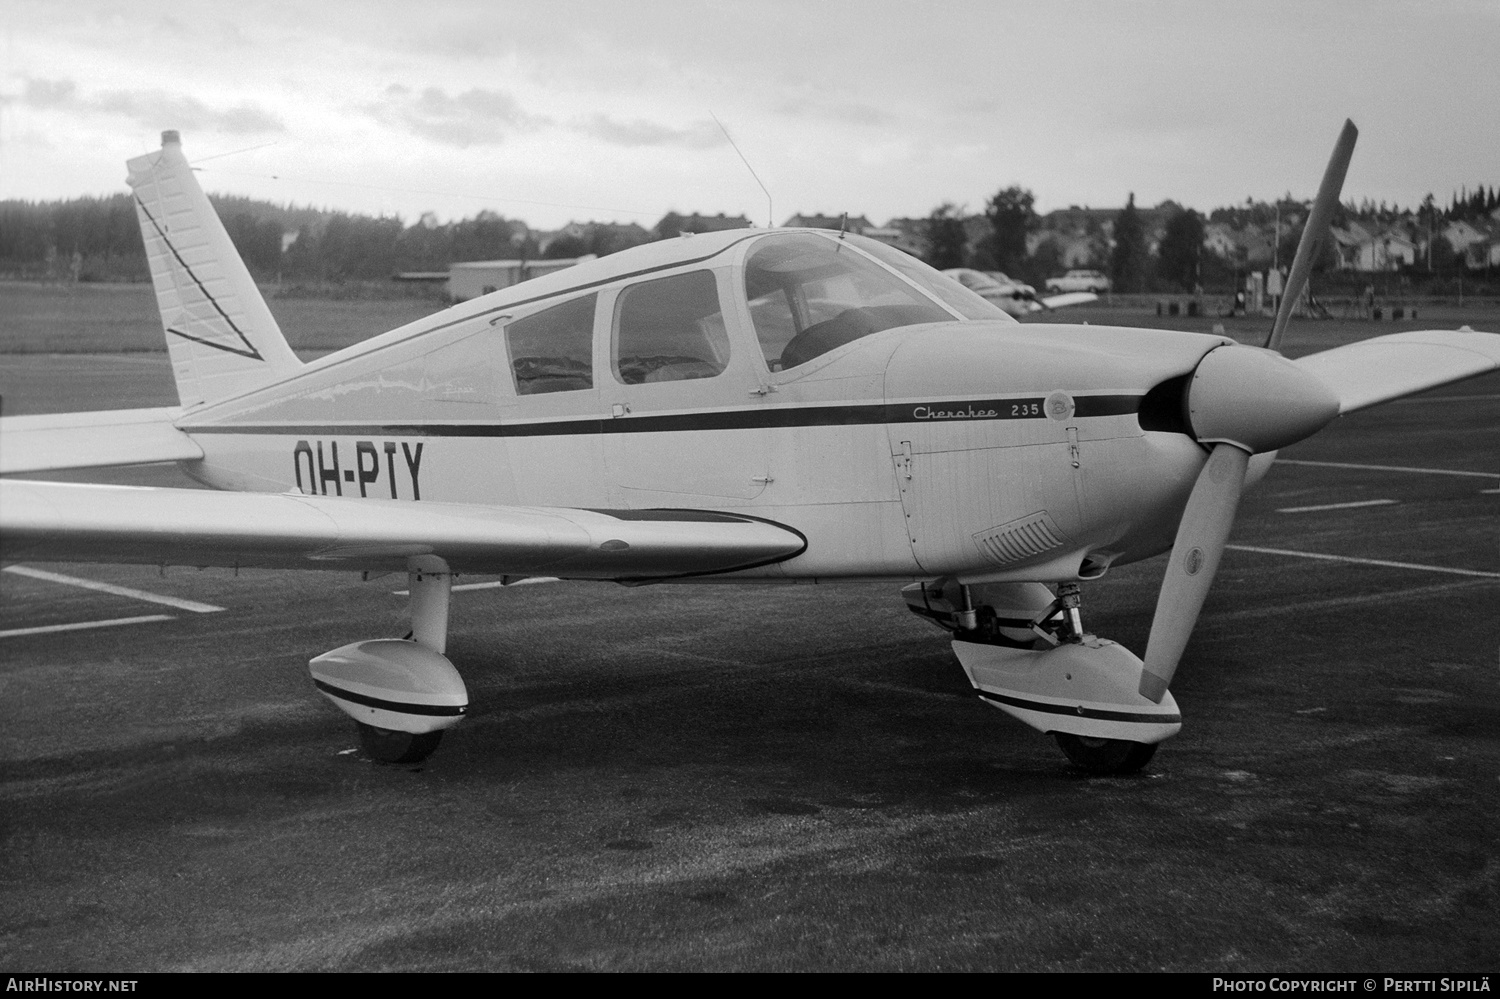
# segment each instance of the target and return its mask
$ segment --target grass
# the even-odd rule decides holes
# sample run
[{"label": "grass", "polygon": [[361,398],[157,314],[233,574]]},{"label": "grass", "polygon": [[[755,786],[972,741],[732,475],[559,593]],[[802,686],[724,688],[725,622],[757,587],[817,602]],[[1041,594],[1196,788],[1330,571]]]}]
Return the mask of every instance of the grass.
[{"label": "grass", "polygon": [[[92,284],[56,285],[22,282],[0,282],[0,354],[165,352],[164,337],[152,287],[145,284]],[[267,298],[267,303],[295,352],[322,352],[339,349],[438,311],[440,304],[425,298],[374,299]]]},{"label": "grass", "polygon": [[[0,281],[0,354],[165,352],[165,344],[152,288],[144,284],[87,284],[65,285]],[[440,302],[420,297],[389,298],[267,297],[267,303],[293,349],[301,353],[320,353],[340,349],[440,310]],[[1396,322],[1346,318],[1322,320],[1293,319],[1285,349],[1294,356],[1386,333],[1412,329],[1455,328],[1465,323],[1484,330],[1500,330],[1500,302],[1470,299],[1463,306],[1441,301],[1419,305],[1419,318]],[[1244,342],[1259,342],[1270,328],[1271,319],[1260,316],[1156,316],[1156,296],[1123,296],[1032,318],[1027,322],[1136,326],[1209,333],[1219,325],[1226,334]]]}]

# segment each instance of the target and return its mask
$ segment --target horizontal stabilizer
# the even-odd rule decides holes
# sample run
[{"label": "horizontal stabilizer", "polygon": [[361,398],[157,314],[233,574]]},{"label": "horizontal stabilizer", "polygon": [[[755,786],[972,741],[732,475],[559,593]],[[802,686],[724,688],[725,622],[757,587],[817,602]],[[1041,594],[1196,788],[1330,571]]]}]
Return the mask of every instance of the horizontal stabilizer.
[{"label": "horizontal stabilizer", "polygon": [[1293,362],[1323,380],[1339,397],[1341,415],[1446,384],[1500,369],[1500,335],[1463,330],[1459,331],[1415,331],[1387,335],[1303,357]]},{"label": "horizontal stabilizer", "polygon": [[0,480],[0,556],[6,561],[118,562],[163,565],[403,571],[413,556],[437,555],[455,572],[643,580],[728,572],[781,561],[801,553],[807,543],[799,532],[771,522],[733,514],[686,510],[614,511],[332,498],[291,493],[233,493],[202,490]]},{"label": "horizontal stabilizer", "polygon": [[202,459],[203,451],[191,438],[172,424],[181,412],[177,407],[20,416],[0,418],[0,474],[24,473]]}]

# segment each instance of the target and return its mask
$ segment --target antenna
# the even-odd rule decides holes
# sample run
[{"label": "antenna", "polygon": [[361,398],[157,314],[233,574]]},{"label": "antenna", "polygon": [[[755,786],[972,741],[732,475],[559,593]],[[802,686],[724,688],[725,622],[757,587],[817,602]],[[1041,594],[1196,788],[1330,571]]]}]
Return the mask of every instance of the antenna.
[{"label": "antenna", "polygon": [[768,199],[768,228],[774,226],[774,209],[771,194],[764,184],[760,179],[723,124],[710,109],[710,115],[723,133],[730,144]]},{"label": "antenna", "polygon": [[[199,158],[194,160],[194,163],[199,163],[269,147],[280,143],[274,141]],[[168,133],[163,133],[164,142],[165,138]],[[175,132],[169,134],[177,135]]]}]

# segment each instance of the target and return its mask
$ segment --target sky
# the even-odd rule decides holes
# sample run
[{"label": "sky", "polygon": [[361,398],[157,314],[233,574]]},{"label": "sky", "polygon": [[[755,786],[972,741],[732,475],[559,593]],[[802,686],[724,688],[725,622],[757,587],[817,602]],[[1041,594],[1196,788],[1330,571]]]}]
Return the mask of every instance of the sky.
[{"label": "sky", "polygon": [[206,190],[337,210],[450,220],[488,209],[546,230],[584,219],[653,225],[666,211],[744,214],[760,226],[799,213],[923,217],[944,201],[978,212],[994,192],[1015,183],[1033,191],[1038,210],[1172,200],[1205,211],[1251,198],[1312,197],[1344,117],[1362,130],[1343,197],[1414,205],[1429,191],[1443,204],[1459,186],[1500,185],[1500,0],[1013,2],[711,0],[447,2],[5,0],[0,6],[0,197],[43,200],[124,192],[124,160],[159,147],[161,130],[176,128]]}]

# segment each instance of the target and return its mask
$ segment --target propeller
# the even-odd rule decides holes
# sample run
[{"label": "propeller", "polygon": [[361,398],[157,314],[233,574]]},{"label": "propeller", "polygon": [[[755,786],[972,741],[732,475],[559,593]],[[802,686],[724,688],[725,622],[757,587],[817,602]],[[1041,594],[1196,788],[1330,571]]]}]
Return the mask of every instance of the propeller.
[{"label": "propeller", "polygon": [[1166,691],[1214,577],[1235,516],[1251,455],[1283,448],[1316,432],[1340,414],[1339,396],[1320,379],[1272,351],[1228,343],[1214,349],[1200,361],[1186,390],[1186,413],[1195,439],[1213,448],[1194,485],[1178,529],[1151,627],[1139,692],[1159,704]]},{"label": "propeller", "polygon": [[1294,306],[1307,283],[1311,268],[1328,236],[1330,219],[1339,197],[1359,132],[1351,120],[1346,119],[1325,172],[1316,198],[1303,231],[1272,329],[1264,345],[1267,349],[1278,350]]},{"label": "propeller", "polygon": [[1278,313],[1264,349],[1227,344],[1208,352],[1196,367],[1183,399],[1194,438],[1213,449],[1195,482],[1179,526],[1153,618],[1138,690],[1143,697],[1161,703],[1187,644],[1227,543],[1252,455],[1275,450],[1314,434],[1340,413],[1337,394],[1320,379],[1275,353],[1290,317],[1292,306],[1306,285],[1311,266],[1327,236],[1329,220],[1336,205],[1358,133],[1352,121],[1345,121],[1300,241]]}]

